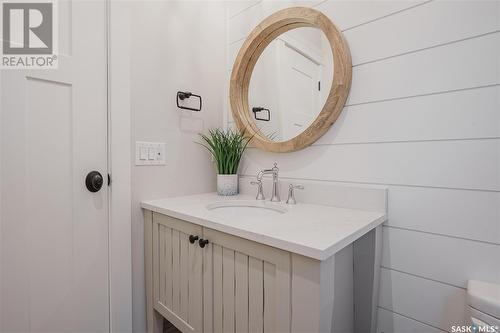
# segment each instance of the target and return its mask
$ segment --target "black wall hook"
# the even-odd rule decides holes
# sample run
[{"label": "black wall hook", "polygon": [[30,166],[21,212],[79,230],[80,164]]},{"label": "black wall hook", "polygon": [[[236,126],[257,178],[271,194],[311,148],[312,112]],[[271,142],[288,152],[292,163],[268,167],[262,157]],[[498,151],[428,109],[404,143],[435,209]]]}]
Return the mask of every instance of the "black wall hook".
[{"label": "black wall hook", "polygon": [[[263,121],[270,121],[270,110],[266,108],[262,107],[253,107],[252,110],[253,114],[254,112],[254,117],[256,120]],[[257,112],[258,113],[263,111],[267,111],[267,117],[263,118],[257,116]]]},{"label": "black wall hook", "polygon": [[[178,91],[176,97],[176,104],[178,108],[183,109],[194,111],[201,111],[202,105],[202,97],[199,95],[194,94],[190,92],[188,92]],[[179,100],[184,101],[182,100],[188,99],[191,97],[195,97],[199,99],[199,108],[194,108],[183,106],[180,105]]]}]

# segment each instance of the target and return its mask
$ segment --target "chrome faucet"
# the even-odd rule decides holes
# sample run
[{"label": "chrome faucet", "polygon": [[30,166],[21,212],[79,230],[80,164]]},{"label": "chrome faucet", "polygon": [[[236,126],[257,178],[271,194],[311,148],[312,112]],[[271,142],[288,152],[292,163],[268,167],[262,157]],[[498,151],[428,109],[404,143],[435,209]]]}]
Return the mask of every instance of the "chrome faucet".
[{"label": "chrome faucet", "polygon": [[304,189],[304,186],[300,185],[296,185],[290,184],[289,186],[288,197],[286,203],[287,204],[291,205],[295,205],[297,203],[295,198],[294,189],[298,189],[300,190]]},{"label": "chrome faucet", "polygon": [[[274,167],[270,169],[265,169],[260,171],[257,176],[257,180],[256,184],[259,185],[259,192],[257,196],[257,199],[262,198],[259,200],[264,200],[264,197],[262,193],[261,194],[262,188],[262,177],[266,174],[272,174],[273,176],[273,182],[272,195],[270,201],[274,202],[278,202],[282,201],[280,199],[278,185],[278,176],[279,168],[277,167],[277,163],[274,163]],[[262,194],[261,196],[259,195]]]},{"label": "chrome faucet", "polygon": [[258,187],[257,195],[256,196],[256,200],[265,200],[265,195],[264,197],[263,190],[262,182],[261,180],[259,181],[251,181],[250,184],[253,185],[257,185]]}]

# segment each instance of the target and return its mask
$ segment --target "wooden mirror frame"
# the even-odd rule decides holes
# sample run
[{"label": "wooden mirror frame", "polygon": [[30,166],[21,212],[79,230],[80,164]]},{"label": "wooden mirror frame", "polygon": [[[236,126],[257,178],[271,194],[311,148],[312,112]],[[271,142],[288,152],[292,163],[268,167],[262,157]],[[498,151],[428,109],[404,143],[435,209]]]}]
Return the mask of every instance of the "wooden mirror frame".
[{"label": "wooden mirror frame", "polygon": [[[341,33],[330,20],[327,16],[316,10],[304,7],[294,7],[281,10],[264,19],[250,34],[239,51],[233,67],[230,82],[230,103],[233,117],[239,130],[249,137],[253,137],[252,144],[261,149],[272,152],[290,152],[305,148],[317,140],[330,128],[340,115],[346,101],[350,88],[352,76],[352,66],[349,48]],[[300,27],[315,27],[323,31],[330,44],[334,63],[334,73],[330,92],[321,111],[311,125],[304,132],[289,140],[275,143],[262,133],[252,119],[252,113],[249,108],[249,99],[248,95],[251,76],[258,59],[266,47],[278,36],[288,31]]]}]

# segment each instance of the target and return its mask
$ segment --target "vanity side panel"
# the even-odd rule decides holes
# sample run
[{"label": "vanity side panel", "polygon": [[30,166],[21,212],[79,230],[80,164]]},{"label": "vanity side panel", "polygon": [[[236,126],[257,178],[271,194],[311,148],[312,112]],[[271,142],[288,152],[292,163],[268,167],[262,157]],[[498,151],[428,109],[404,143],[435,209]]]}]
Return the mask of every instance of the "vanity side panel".
[{"label": "vanity side panel", "polygon": [[354,332],[353,327],[353,258],[352,244],[344,248],[326,260],[320,261],[292,253],[292,326],[291,331],[296,333],[309,332],[320,332],[347,333]]},{"label": "vanity side panel", "polygon": [[295,254],[292,254],[292,269],[291,294],[292,305],[291,332],[295,333],[308,332],[320,332],[320,324],[319,320],[321,287],[320,289],[321,273],[321,262],[310,258]]},{"label": "vanity side panel", "polygon": [[158,333],[163,332],[163,319],[154,309],[153,273],[153,212],[144,209],[144,215],[145,255],[145,269],[146,291],[146,304],[147,326],[148,333]]},{"label": "vanity side panel", "polygon": [[[340,331],[333,329],[340,324],[334,320],[334,311],[343,314],[347,314],[346,311],[342,311],[348,304],[343,304],[346,299],[341,299],[342,308],[335,306],[338,304],[334,298],[338,298],[339,296],[343,296],[341,292],[337,296],[337,287],[338,283],[337,278],[337,268],[338,264],[343,262],[338,260],[338,253],[325,260],[320,262],[320,302],[319,325],[320,332],[338,332],[347,333],[351,331]],[[349,315],[342,319],[342,322],[349,322]]]},{"label": "vanity side panel", "polygon": [[[327,270],[330,265],[324,271],[328,274],[322,274],[322,286],[325,285],[325,288],[333,288],[333,293],[322,292],[322,297],[328,295],[329,299],[322,298],[322,304],[329,304],[328,301],[333,299],[333,319],[331,332],[348,333],[356,332],[357,333],[363,333],[354,329],[354,285],[353,280],[354,276],[353,263],[353,245],[350,244],[335,254],[334,271]],[[321,323],[323,323],[327,317],[328,313],[322,313]]]},{"label": "vanity side panel", "polygon": [[382,225],[366,234],[353,243],[354,275],[354,317],[355,331],[362,333],[375,332],[376,328],[377,309],[378,301],[382,244]]}]

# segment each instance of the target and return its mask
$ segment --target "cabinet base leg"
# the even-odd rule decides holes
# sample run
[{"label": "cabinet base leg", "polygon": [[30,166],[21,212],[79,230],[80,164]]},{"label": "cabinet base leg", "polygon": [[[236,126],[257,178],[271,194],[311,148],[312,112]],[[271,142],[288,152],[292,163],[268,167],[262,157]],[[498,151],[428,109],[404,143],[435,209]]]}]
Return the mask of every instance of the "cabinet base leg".
[{"label": "cabinet base leg", "polygon": [[164,320],[163,316],[153,309],[148,314],[148,333],[163,333],[163,328]]}]

